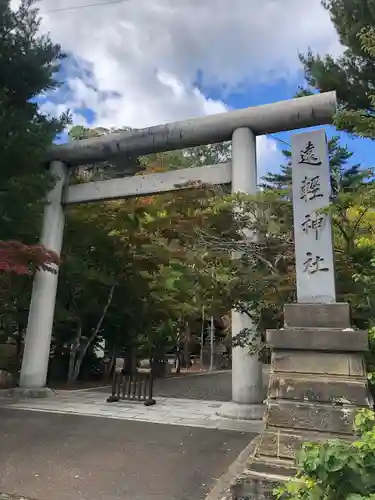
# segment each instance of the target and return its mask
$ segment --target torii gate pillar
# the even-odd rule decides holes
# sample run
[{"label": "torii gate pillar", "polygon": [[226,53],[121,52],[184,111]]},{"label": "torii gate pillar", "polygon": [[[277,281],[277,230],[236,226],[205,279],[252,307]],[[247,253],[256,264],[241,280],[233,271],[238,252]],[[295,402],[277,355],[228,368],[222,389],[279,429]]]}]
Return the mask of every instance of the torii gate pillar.
[{"label": "torii gate pillar", "polygon": [[[232,402],[226,404],[221,407],[219,414],[223,417],[254,420],[262,419],[264,411],[263,399],[264,401],[262,366],[257,355],[250,355],[247,347],[232,347]],[[232,137],[232,192],[243,192],[249,194],[255,194],[257,190],[257,168],[256,137],[249,128],[242,127],[235,130]],[[246,328],[252,330],[254,325],[247,314],[232,309],[231,325],[233,338]],[[251,238],[252,234],[243,236]]]},{"label": "torii gate pillar", "polygon": [[[58,279],[58,267],[55,266],[54,272],[39,270],[35,274],[31,299],[20,378],[20,388],[25,389],[25,395],[29,389],[34,390],[36,396],[49,392],[44,389],[46,383],[50,352],[51,339]],[[55,185],[48,195],[44,213],[42,231],[40,243],[60,256],[62,246],[65,218],[62,203],[63,190],[68,178],[68,170],[66,165],[59,161],[53,161],[50,165],[51,174],[57,179]]]}]

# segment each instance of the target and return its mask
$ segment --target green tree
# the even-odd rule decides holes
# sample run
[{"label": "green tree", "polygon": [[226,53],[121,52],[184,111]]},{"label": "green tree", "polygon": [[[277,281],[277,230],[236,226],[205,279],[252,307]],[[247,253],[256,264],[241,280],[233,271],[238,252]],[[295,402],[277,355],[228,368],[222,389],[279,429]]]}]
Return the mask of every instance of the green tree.
[{"label": "green tree", "polygon": [[[347,166],[349,161],[354,155],[348,150],[347,146],[341,146],[339,142],[339,136],[335,136],[328,141],[329,162],[331,171],[331,185],[333,196],[341,191],[350,189],[354,186],[368,177],[368,171],[361,170],[360,164]],[[282,152],[287,162],[280,166],[280,172],[276,173],[269,173],[264,176],[262,180],[261,187],[265,189],[275,189],[281,191],[290,191],[292,183],[291,150],[283,150]]]},{"label": "green tree", "polygon": [[[329,55],[315,55],[311,52],[300,57],[305,69],[307,89],[301,92],[336,90],[340,106],[335,118],[335,124],[338,128],[362,137],[375,138],[374,106],[375,100],[374,86],[375,82],[374,60],[375,52],[375,0],[326,0],[323,4],[330,14],[333,23],[344,49],[343,54],[336,59]],[[357,178],[345,193],[341,193],[332,208],[335,235],[338,285],[338,290],[343,298],[351,303],[354,324],[363,328],[370,328],[369,338],[370,348],[367,365],[370,380],[374,381],[375,357],[374,351],[375,291],[374,284],[375,280],[374,267],[375,260],[374,231],[374,209],[375,203],[373,181],[373,173],[360,170],[357,177],[363,176],[363,181]]]},{"label": "green tree", "polygon": [[43,154],[67,122],[69,116],[65,115],[59,119],[49,118],[42,114],[35,99],[41,94],[57,87],[58,83],[55,76],[59,69],[59,63],[63,56],[59,46],[52,43],[48,37],[40,35],[38,12],[32,0],[23,0],[18,10],[14,13],[10,8],[10,2],[6,0],[0,3],[0,148],[2,152],[0,179],[1,188],[0,197],[0,270],[17,272],[23,274],[28,273],[30,264],[42,265],[45,260],[49,261],[54,260],[53,256],[37,245],[44,197],[53,180],[42,168]]},{"label": "green tree", "polygon": [[[12,339],[16,346],[16,369],[21,358],[23,338],[26,327],[32,280],[32,272],[37,267],[51,269],[51,264],[58,262],[57,256],[38,244],[41,226],[45,195],[52,186],[54,181],[42,165],[44,151],[51,145],[54,138],[64,128],[69,118],[66,114],[57,119],[49,118],[40,112],[36,99],[40,95],[56,88],[59,84],[56,78],[63,55],[59,46],[52,43],[48,36],[40,36],[38,12],[32,0],[23,0],[17,11],[11,11],[9,0],[5,0],[0,3],[0,140],[1,158],[0,181],[0,283],[0,316],[1,324],[0,337],[3,342]],[[9,367],[5,360],[0,360],[2,367]]]},{"label": "green tree", "polygon": [[[73,383],[80,374],[82,364],[97,342],[104,339],[113,359],[122,351],[137,351],[143,356],[160,359],[176,345],[179,333],[186,360],[188,356],[188,345],[191,339],[190,324],[200,313],[203,303],[208,311],[227,312],[227,308],[223,307],[223,279],[225,282],[225,269],[217,259],[208,258],[205,251],[190,248],[198,229],[210,224],[209,211],[215,191],[211,187],[197,186],[180,192],[74,207],[68,211],[66,231],[57,301],[57,311],[54,332],[54,357],[64,357],[68,366],[68,380]],[[229,145],[225,144],[219,147],[201,148],[131,159],[133,165],[147,173],[228,160],[230,153]],[[73,182],[87,182],[128,175],[127,160],[121,159],[116,166],[108,162],[84,166],[73,173]],[[71,141],[108,134],[111,130],[74,127],[70,133]],[[207,270],[207,265],[216,269],[215,273]],[[110,303],[107,308],[107,298],[110,293]]]},{"label": "green tree", "polygon": [[[268,328],[281,328],[283,323],[283,304],[295,301],[295,273],[292,208],[290,192],[290,165],[285,165],[280,175],[269,174],[266,178],[266,189],[256,196],[240,195],[229,195],[217,199],[216,212],[236,213],[236,216],[221,234],[221,239],[215,231],[215,223],[204,237],[207,247],[214,251],[241,252],[242,256],[235,262],[230,286],[226,289],[233,299],[237,298],[236,308],[250,315],[257,328],[258,337]],[[335,184],[335,192],[330,209],[333,221],[334,242],[336,257],[336,276],[338,301],[349,301],[352,306],[353,322],[356,326],[364,328],[373,326],[374,318],[373,297],[374,255],[373,208],[375,204],[372,172],[359,170],[357,165],[352,166],[346,165],[352,155],[334,139],[330,144],[330,161],[332,169],[332,180]],[[252,341],[255,332],[244,331],[238,338],[239,342],[258,348]],[[244,230],[257,233],[257,242],[241,241],[238,236]],[[290,157],[288,152],[286,158]]]},{"label": "green tree", "polygon": [[335,123],[338,128],[366,137],[373,138],[375,130],[374,121],[374,96],[375,74],[373,63],[375,51],[375,39],[374,35],[375,21],[375,0],[324,0],[322,3],[329,13],[340,40],[345,49],[342,55],[337,58],[327,55],[313,54],[311,50],[305,55],[299,55],[305,69],[305,77],[308,87],[303,93],[310,92],[311,89],[321,91],[336,90],[341,107],[336,116]]}]

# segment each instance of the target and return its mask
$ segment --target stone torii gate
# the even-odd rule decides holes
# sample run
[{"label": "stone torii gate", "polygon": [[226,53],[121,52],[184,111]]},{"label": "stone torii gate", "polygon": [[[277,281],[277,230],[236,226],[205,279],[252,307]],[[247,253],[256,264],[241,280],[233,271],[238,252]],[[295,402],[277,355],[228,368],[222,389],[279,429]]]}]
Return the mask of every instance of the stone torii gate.
[{"label": "stone torii gate", "polygon": [[[147,195],[177,190],[179,184],[195,181],[212,184],[231,184],[233,192],[241,191],[251,194],[257,190],[256,136],[319,125],[330,124],[336,108],[336,98],[335,91],[316,95],[184,121],[69,143],[52,147],[45,157],[51,171],[58,179],[53,190],[49,193],[45,209],[40,243],[60,256],[63,238],[64,222],[64,207],[74,204]],[[107,160],[128,155],[142,155],[216,143],[232,139],[232,161],[228,163],[179,170],[171,172],[134,176],[134,172],[129,172],[130,177],[76,185],[68,185],[69,167]],[[44,395],[47,391],[46,384],[58,275],[40,269],[35,275],[28,321],[19,387],[23,394]],[[263,418],[263,387],[261,366],[256,356],[250,356],[245,348],[235,347],[232,356],[232,402],[222,411],[225,416],[236,418]],[[252,326],[247,315],[232,311],[232,337],[242,330]]]}]

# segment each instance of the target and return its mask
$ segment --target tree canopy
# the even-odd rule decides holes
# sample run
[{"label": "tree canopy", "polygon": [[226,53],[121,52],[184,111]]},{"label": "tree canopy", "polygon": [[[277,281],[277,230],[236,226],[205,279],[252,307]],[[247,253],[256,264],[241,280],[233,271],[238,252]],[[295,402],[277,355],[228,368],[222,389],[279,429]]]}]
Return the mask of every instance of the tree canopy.
[{"label": "tree canopy", "polygon": [[313,90],[323,91],[336,90],[341,107],[335,119],[335,124],[339,129],[351,132],[364,137],[373,138],[375,130],[374,125],[374,96],[375,74],[373,60],[375,53],[375,0],[324,0],[322,3],[329,13],[334,26],[339,36],[340,41],[344,48],[343,54],[336,58],[329,55],[314,54],[311,50],[306,55],[301,54],[300,59],[304,66],[307,88],[303,93]]},{"label": "tree canopy", "polygon": [[39,109],[36,98],[59,85],[55,77],[59,69],[59,64],[63,57],[60,46],[52,43],[48,37],[39,35],[39,23],[38,12],[32,0],[23,0],[17,12],[10,10],[10,1],[1,1],[0,8],[0,146],[2,154],[1,160],[0,181],[1,188],[0,195],[0,270],[26,274],[32,265],[40,265],[53,262],[55,257],[37,244],[39,234],[38,228],[43,207],[44,196],[53,181],[41,167],[43,154],[52,143],[53,139],[63,129],[69,118],[67,114],[58,119],[46,117]]}]

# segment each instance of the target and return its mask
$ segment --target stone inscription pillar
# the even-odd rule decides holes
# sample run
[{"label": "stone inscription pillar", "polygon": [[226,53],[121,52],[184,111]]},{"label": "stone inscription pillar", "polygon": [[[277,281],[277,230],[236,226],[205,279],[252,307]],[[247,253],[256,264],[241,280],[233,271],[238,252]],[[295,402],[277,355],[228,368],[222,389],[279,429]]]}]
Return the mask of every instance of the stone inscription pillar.
[{"label": "stone inscription pillar", "polygon": [[368,347],[368,332],[351,329],[349,304],[336,302],[334,264],[331,224],[329,215],[319,210],[329,205],[330,177],[326,135],[322,130],[292,136],[293,199],[297,293],[297,303],[284,305],[284,329],[267,331],[267,343],[272,349],[271,371],[265,413],[265,428],[243,475],[238,478],[232,486],[232,500],[269,500],[273,498],[272,488],[295,474],[294,462],[297,452],[305,441],[318,442],[334,438],[350,440],[353,436],[353,419],[358,409],[369,405],[364,354]]}]

